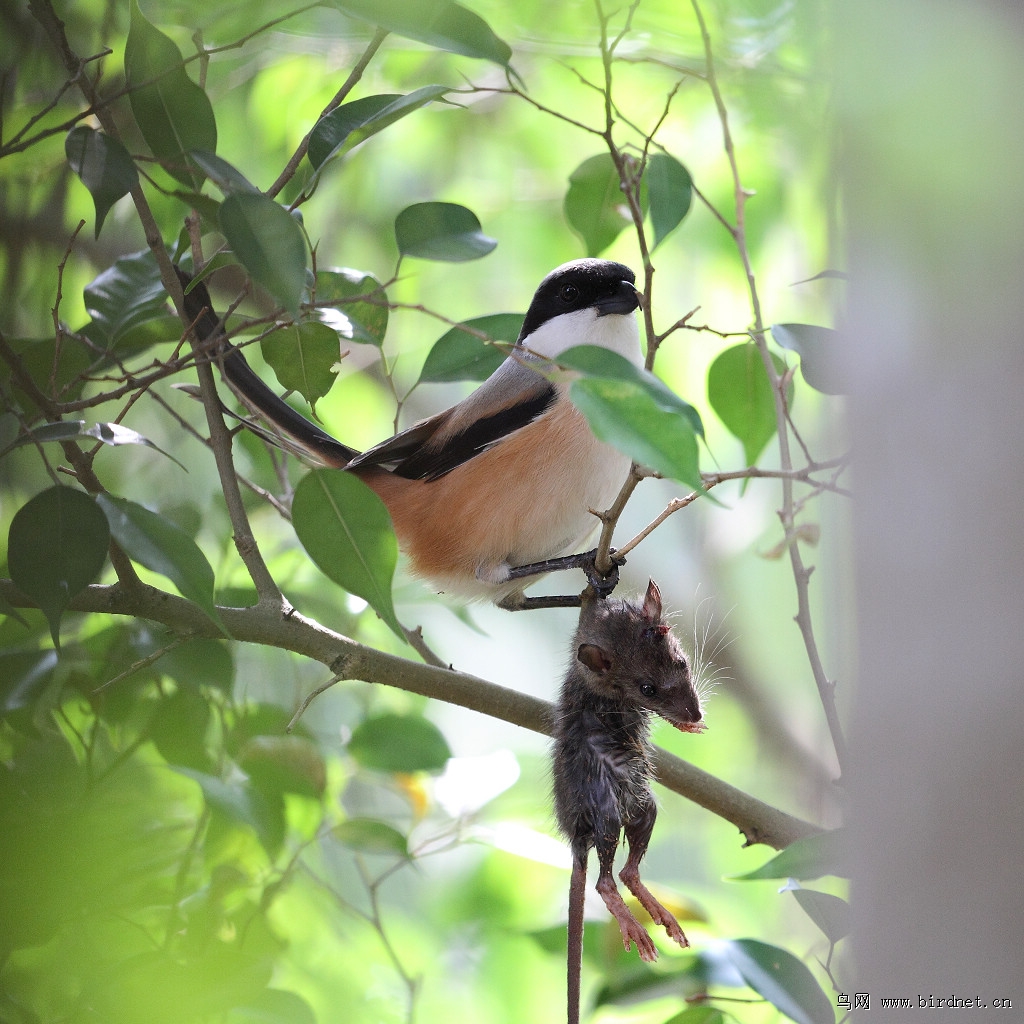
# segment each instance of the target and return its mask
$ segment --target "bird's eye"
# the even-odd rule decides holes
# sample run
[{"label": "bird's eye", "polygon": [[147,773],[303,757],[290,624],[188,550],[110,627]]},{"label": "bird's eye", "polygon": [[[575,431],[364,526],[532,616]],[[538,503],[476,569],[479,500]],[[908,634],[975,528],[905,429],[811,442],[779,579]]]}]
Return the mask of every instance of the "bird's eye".
[{"label": "bird's eye", "polygon": [[657,689],[653,683],[646,682],[639,685],[639,690],[642,696],[646,698],[651,698],[655,696]]},{"label": "bird's eye", "polygon": [[578,299],[579,295],[579,290],[575,285],[567,284],[562,286],[559,292],[559,297],[563,302],[572,303]]}]

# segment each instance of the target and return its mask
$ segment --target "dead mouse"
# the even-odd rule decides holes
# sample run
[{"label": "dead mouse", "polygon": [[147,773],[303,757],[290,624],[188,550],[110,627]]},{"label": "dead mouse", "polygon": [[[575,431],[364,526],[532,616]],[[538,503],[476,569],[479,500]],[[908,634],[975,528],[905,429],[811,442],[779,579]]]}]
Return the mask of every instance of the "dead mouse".
[{"label": "dead mouse", "polygon": [[658,951],[643,925],[632,915],[619,894],[611,871],[622,830],[629,845],[628,857],[619,877],[651,916],[681,947],[689,944],[674,916],[661,906],[639,878],[639,863],[647,848],[656,817],[656,805],[649,785],[652,774],[649,720],[654,712],[684,732],[703,732],[702,712],[686,655],[662,618],[661,593],[652,579],[642,602],[611,598],[601,599],[585,591],[578,627],[572,645],[572,658],[556,709],[553,758],[554,802],[559,826],[571,846],[573,858],[568,917],[568,1023],[579,1022],[584,897],[588,851],[596,846],[600,869],[596,887],[619,926],[627,951],[634,942],[642,960],[655,961]]}]

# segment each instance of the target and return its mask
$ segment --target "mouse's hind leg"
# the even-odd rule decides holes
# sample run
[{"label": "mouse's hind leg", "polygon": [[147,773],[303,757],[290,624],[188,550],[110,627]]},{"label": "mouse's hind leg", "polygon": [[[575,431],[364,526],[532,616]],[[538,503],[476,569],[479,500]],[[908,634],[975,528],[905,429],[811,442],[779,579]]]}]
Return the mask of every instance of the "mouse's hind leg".
[{"label": "mouse's hind leg", "polygon": [[656,807],[653,797],[649,797],[637,810],[632,819],[623,826],[629,849],[627,860],[619,876],[621,880],[639,901],[654,921],[664,927],[668,935],[682,947],[687,947],[690,943],[673,915],[661,905],[640,879],[639,864],[647,849],[656,817]]},{"label": "mouse's hind leg", "polygon": [[613,864],[618,840],[605,841],[596,845],[600,869],[596,887],[609,911],[616,918],[625,947],[629,951],[631,942],[635,944],[637,951],[642,960],[653,963],[657,958],[657,950],[645,927],[634,917],[623,900],[616,886],[613,874]]}]

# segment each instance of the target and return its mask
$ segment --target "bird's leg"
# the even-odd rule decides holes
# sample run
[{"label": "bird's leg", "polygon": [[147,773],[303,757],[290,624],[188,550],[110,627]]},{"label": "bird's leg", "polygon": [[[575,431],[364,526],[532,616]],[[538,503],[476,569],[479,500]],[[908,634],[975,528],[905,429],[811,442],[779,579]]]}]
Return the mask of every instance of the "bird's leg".
[{"label": "bird's leg", "polygon": [[[612,593],[619,580],[618,568],[626,562],[611,551],[612,568],[607,575],[600,574],[596,566],[596,548],[586,552],[549,559],[511,568],[506,579],[522,579],[575,568],[582,568],[591,587],[599,598],[606,598]],[[511,595],[498,604],[507,610],[523,610],[556,607],[579,607],[581,602],[580,595],[526,597],[519,593]]]}]

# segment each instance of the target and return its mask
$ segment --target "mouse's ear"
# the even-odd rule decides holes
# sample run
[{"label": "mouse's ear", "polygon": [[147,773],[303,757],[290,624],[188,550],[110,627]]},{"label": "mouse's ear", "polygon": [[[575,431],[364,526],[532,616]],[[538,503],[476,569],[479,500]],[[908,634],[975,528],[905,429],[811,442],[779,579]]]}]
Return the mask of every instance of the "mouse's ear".
[{"label": "mouse's ear", "polygon": [[661,596],[660,590],[655,582],[651,578],[643,603],[643,612],[645,617],[650,620],[656,622],[660,620],[662,612]]},{"label": "mouse's ear", "polygon": [[611,657],[601,648],[592,644],[583,644],[578,647],[577,656],[578,661],[595,673],[604,674],[612,667]]}]

